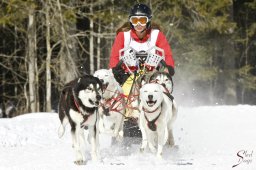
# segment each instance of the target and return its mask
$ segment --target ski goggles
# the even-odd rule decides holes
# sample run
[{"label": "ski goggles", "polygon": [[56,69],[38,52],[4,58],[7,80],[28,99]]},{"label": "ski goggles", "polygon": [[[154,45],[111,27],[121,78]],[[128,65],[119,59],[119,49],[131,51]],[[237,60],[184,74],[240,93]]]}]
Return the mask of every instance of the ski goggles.
[{"label": "ski goggles", "polygon": [[130,18],[130,22],[133,26],[137,26],[138,24],[139,22],[141,26],[145,26],[149,20],[147,16],[131,16]]}]

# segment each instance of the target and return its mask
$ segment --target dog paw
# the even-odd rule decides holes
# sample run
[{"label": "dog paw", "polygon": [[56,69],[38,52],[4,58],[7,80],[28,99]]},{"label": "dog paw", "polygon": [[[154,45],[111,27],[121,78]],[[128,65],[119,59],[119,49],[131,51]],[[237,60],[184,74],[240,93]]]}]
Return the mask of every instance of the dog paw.
[{"label": "dog paw", "polygon": [[156,159],[163,160],[162,153],[157,153],[156,157],[158,158]]},{"label": "dog paw", "polygon": [[156,153],[156,148],[152,146],[149,146],[150,150],[152,153]]},{"label": "dog paw", "polygon": [[173,147],[175,144],[173,140],[169,141],[168,140],[168,145],[171,147]]},{"label": "dog paw", "polygon": [[149,142],[148,145],[149,148],[152,153],[156,153],[157,152],[156,148],[153,144]]},{"label": "dog paw", "polygon": [[93,154],[91,156],[93,162],[98,162],[100,159],[97,153]]},{"label": "dog paw", "polygon": [[123,136],[118,135],[117,134],[116,139],[118,142],[122,142],[123,140]]},{"label": "dog paw", "polygon": [[82,160],[78,160],[73,162],[77,165],[86,165],[86,161]]}]

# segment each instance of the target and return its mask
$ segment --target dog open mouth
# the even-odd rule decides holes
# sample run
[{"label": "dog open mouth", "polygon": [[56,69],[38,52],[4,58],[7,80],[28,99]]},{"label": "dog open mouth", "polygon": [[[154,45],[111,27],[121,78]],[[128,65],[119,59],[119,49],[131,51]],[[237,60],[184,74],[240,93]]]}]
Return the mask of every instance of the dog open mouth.
[{"label": "dog open mouth", "polygon": [[147,105],[150,107],[154,106],[156,104],[157,100],[153,101],[154,100],[148,100],[150,101],[146,101]]},{"label": "dog open mouth", "polygon": [[89,98],[89,103],[93,105],[98,106],[99,105],[99,101],[93,101],[90,99]]},{"label": "dog open mouth", "polygon": [[106,90],[109,84],[108,81],[107,83],[103,83],[102,85],[103,91]]}]

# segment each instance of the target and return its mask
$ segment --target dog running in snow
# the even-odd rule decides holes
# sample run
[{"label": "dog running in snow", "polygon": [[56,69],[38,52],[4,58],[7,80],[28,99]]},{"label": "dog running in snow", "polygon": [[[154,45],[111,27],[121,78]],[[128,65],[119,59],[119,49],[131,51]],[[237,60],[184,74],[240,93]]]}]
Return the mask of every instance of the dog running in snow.
[{"label": "dog running in snow", "polygon": [[164,92],[165,90],[162,85],[154,83],[149,83],[142,86],[140,90],[140,105],[139,107],[140,111],[139,126],[141,130],[142,134],[142,139],[141,152],[148,146],[151,151],[156,153],[157,157],[162,157],[163,146],[167,143],[171,146],[174,146],[174,141],[172,129],[173,124],[177,116],[177,107],[176,103],[167,96]]},{"label": "dog running in snow", "polygon": [[123,128],[125,112],[125,102],[124,100],[122,87],[119,84],[114,77],[114,76],[111,69],[99,69],[101,70],[97,70],[94,74],[95,77],[99,78],[103,85],[103,94],[102,105],[99,109],[100,117],[99,127],[100,133],[104,133],[109,134],[114,137],[118,140],[122,140],[123,136]]},{"label": "dog running in snow", "polygon": [[65,131],[65,127],[68,122],[71,127],[72,140],[73,144],[72,146],[75,152],[76,156],[75,160],[75,164],[85,164],[85,152],[84,150],[85,146],[84,133],[84,129],[88,129],[88,141],[91,145],[91,156],[92,160],[98,160],[98,148],[99,144],[98,137],[98,122],[99,118],[98,111],[98,106],[100,101],[102,97],[102,85],[101,81],[97,78],[91,75],[86,75],[70,82],[65,85],[61,93],[59,104],[59,117],[61,124],[59,128],[58,133],[59,137],[62,137]]}]

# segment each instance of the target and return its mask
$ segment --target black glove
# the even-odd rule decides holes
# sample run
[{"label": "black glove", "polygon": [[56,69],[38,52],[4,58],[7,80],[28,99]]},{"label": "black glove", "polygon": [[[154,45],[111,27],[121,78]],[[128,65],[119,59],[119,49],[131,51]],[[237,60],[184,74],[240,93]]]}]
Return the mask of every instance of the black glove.
[{"label": "black glove", "polygon": [[166,64],[167,63],[163,60],[160,61],[160,62],[162,66],[163,67],[167,68],[170,75],[171,76],[173,76],[175,72],[173,67]]},{"label": "black glove", "polygon": [[121,85],[126,81],[129,76],[129,75],[130,74],[126,73],[125,72],[122,68],[122,66],[121,68],[123,62],[121,60],[116,66],[112,68],[112,71],[117,82]]},{"label": "black glove", "polygon": [[175,71],[173,67],[168,65],[166,65],[167,68],[170,75],[171,76],[173,76],[175,73]]}]

